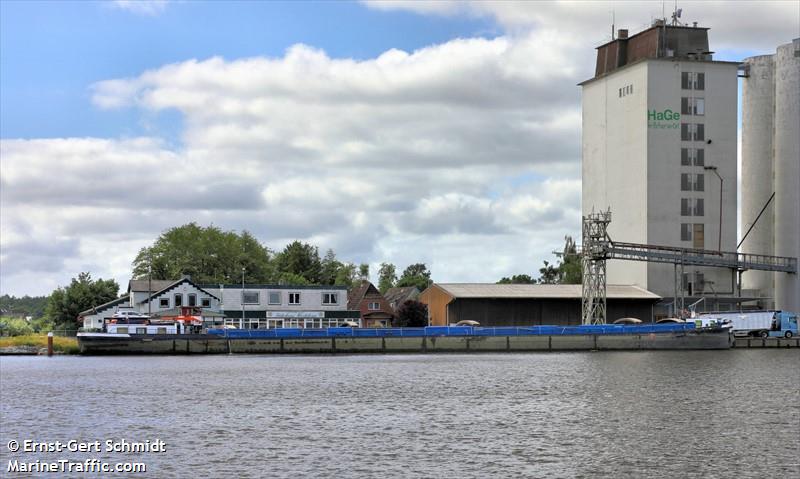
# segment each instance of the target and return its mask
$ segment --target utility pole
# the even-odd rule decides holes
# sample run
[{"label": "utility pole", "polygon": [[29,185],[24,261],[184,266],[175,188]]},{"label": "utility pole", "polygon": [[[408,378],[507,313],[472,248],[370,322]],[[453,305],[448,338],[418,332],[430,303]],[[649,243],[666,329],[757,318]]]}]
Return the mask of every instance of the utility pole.
[{"label": "utility pole", "polygon": [[719,175],[718,170],[716,166],[705,166],[703,170],[711,171],[717,176],[720,181],[719,207],[719,214],[718,247],[718,252],[721,252],[722,214],[722,202],[723,198],[722,194],[723,186],[723,178]]}]

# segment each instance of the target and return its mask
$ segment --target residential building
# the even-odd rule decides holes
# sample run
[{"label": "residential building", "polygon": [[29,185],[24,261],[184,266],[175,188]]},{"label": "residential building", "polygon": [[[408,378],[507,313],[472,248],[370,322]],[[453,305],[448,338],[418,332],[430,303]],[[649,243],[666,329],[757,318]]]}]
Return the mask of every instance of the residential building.
[{"label": "residential building", "polygon": [[348,309],[360,312],[361,324],[365,327],[369,328],[378,327],[390,327],[394,318],[394,312],[386,299],[372,283],[363,279],[359,285],[351,289],[348,295]]},{"label": "residential building", "polygon": [[410,286],[406,287],[396,287],[390,288],[383,294],[396,316],[397,311],[402,304],[409,300],[418,300],[421,291],[415,286]]},{"label": "residential building", "polygon": [[[435,283],[420,294],[419,300],[428,306],[430,326],[449,326],[464,320],[477,321],[482,326],[578,325],[582,323],[581,301],[582,297],[581,285],[500,284]],[[607,289],[607,307],[609,322],[630,316],[650,323],[653,317],[653,307],[661,298],[657,295],[636,286],[609,285]]]},{"label": "residential building", "polygon": [[203,315],[211,320],[206,327],[227,325],[239,328],[255,329],[288,327],[315,328],[336,326],[346,321],[359,321],[359,311],[347,311],[347,291],[345,286],[314,286],[251,284],[196,284],[188,276],[175,281],[149,280],[130,280],[127,295],[113,301],[95,307],[80,314],[85,328],[101,328],[104,320],[112,317],[120,308],[129,309],[154,316],[167,316],[183,307],[198,307],[210,313]]},{"label": "residential building", "polygon": [[[613,216],[608,230],[611,240],[696,249],[736,251],[737,237],[737,62],[714,61],[709,50],[707,28],[670,25],[658,19],[650,28],[629,37],[626,30],[620,30],[617,38],[598,47],[595,77],[582,82],[582,214],[610,208]],[[714,299],[705,306],[728,308],[734,303],[734,274],[730,270],[686,266],[680,278],[671,264],[610,260],[607,267],[608,283],[633,284],[664,297],[685,296],[692,301],[704,296]]]}]

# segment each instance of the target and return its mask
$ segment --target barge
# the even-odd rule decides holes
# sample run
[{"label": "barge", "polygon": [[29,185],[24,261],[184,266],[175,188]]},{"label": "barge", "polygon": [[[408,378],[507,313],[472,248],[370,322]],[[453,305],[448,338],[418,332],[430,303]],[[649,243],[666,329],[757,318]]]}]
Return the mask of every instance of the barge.
[{"label": "barge", "polygon": [[472,327],[468,326],[409,328],[344,328],[306,329],[302,328],[248,329],[211,329],[203,334],[180,334],[78,333],[80,354],[91,355],[124,354],[230,354],[234,353],[275,354],[441,353],[636,350],[712,350],[729,349],[735,344],[730,328],[717,326],[698,326],[693,323],[671,324],[504,327]]}]

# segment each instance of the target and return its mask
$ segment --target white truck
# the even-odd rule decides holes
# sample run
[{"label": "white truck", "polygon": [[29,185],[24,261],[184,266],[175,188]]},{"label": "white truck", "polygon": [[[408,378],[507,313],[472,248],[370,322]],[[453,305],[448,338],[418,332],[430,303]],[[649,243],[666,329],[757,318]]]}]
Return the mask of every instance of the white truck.
[{"label": "white truck", "polygon": [[769,310],[769,311],[712,312],[699,314],[695,319],[701,321],[704,326],[706,321],[721,321],[730,323],[735,336],[759,336],[763,338],[772,337],[782,337],[789,338],[798,335],[798,325],[797,314],[784,311]]}]

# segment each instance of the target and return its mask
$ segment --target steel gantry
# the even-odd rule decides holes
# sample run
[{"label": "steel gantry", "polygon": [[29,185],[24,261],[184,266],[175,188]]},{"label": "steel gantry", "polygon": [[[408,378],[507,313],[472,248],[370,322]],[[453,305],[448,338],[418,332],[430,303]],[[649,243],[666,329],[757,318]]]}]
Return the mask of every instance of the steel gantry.
[{"label": "steel gantry", "polygon": [[604,212],[592,213],[583,217],[582,228],[582,320],[583,324],[604,324],[606,320],[607,303],[606,298],[606,261],[609,257],[611,241],[607,233],[607,227],[611,220],[611,212],[609,210]]},{"label": "steel gantry", "polygon": [[[682,285],[679,286],[684,266],[704,266],[730,269],[740,275],[747,270],[757,270],[781,272],[792,274],[798,274],[798,258],[786,257],[664,246],[660,245],[613,242],[606,231],[611,220],[611,211],[583,215],[581,256],[583,267],[582,324],[606,324],[606,260],[611,259],[641,261],[673,264],[675,268],[675,303],[678,299],[678,291],[683,291]],[[675,310],[679,309],[676,303]]]}]

